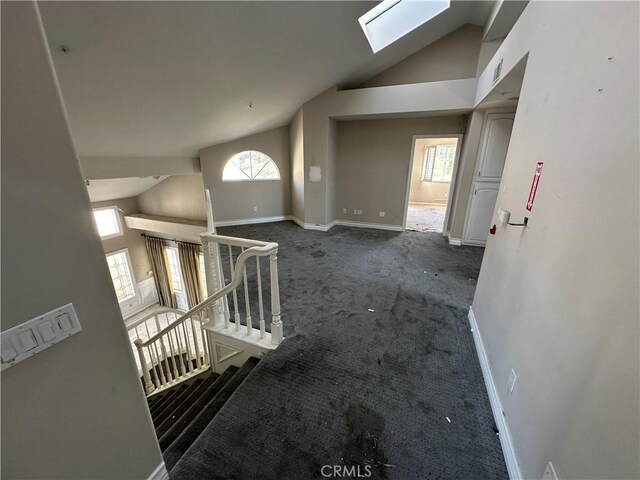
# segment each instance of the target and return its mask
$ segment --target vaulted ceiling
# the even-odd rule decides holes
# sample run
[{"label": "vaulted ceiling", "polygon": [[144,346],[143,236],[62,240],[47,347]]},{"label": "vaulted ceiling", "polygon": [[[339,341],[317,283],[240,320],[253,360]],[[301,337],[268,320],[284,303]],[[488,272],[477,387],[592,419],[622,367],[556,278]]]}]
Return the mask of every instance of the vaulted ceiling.
[{"label": "vaulted ceiling", "polygon": [[454,1],[450,9],[377,54],[373,54],[356,19],[378,2],[355,1],[289,2],[148,2],[43,2],[39,4],[77,149],[80,156],[196,156],[199,149],[287,123],[301,104],[334,85],[349,86],[362,82],[466,23],[482,24],[486,19],[492,2]]}]

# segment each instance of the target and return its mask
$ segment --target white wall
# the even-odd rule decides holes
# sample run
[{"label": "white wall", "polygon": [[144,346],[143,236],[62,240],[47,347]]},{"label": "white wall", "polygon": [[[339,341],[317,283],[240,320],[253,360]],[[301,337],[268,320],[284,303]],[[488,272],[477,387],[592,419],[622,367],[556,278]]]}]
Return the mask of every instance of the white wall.
[{"label": "white wall", "polygon": [[[205,189],[210,187],[214,212],[214,220],[219,221],[242,220],[257,218],[286,216],[291,214],[291,173],[289,127],[284,126],[226,143],[205,148],[200,151],[200,159]],[[255,150],[263,152],[272,158],[277,165],[281,176],[280,180],[272,180],[245,182],[222,182],[223,168],[232,156],[246,150]],[[253,207],[258,206],[258,211],[254,212]]]},{"label": "white wall", "polygon": [[361,88],[448,80],[475,77],[482,38],[482,28],[476,25],[466,24],[408,57],[364,83]]},{"label": "white wall", "polygon": [[[503,228],[488,240],[473,306],[524,478],[541,478],[547,461],[552,460],[561,479],[639,478],[640,371],[639,342],[639,157],[639,75],[638,2],[531,2],[481,77],[478,100],[490,90],[490,73],[501,57],[507,70],[530,51],[496,208],[509,209],[515,222],[529,215],[529,228]],[[532,213],[524,210],[537,160],[545,163]],[[511,367],[519,375],[513,394],[507,394],[507,383]]]},{"label": "white wall", "polygon": [[2,44],[2,326],[5,330],[69,302],[74,304],[82,329],[80,333],[2,372],[1,475],[8,479],[146,479],[160,465],[162,459],[98,234],[93,223],[91,207],[69,132],[36,4],[23,2],[2,2]]},{"label": "white wall", "polygon": [[137,197],[138,213],[185,219],[206,221],[206,207],[202,175],[198,174],[180,175],[172,176],[144,192]]},{"label": "white wall", "polygon": [[80,159],[84,178],[89,179],[104,179],[160,176],[169,175],[179,175],[197,173],[201,172],[198,158],[172,157],[83,157]]}]

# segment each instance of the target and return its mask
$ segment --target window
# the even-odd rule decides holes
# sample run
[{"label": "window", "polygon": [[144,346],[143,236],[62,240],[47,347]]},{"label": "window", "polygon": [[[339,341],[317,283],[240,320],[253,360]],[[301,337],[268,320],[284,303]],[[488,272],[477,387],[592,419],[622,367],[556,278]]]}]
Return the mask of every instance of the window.
[{"label": "window", "polygon": [[129,257],[127,249],[123,250],[106,255],[107,262],[112,280],[117,296],[119,302],[123,302],[131,298],[135,297],[134,279],[133,279]]},{"label": "window", "polygon": [[108,206],[110,207],[95,208],[93,211],[94,218],[99,234],[102,239],[105,239],[123,235],[122,226],[117,206]]},{"label": "window", "polygon": [[262,152],[250,150],[241,152],[233,156],[224,167],[222,179],[225,182],[238,181],[280,180],[280,176],[278,168],[272,159]]},{"label": "window", "polygon": [[416,1],[412,0],[384,0],[359,18],[359,22],[374,53],[379,51],[397,40],[435,17],[449,8],[450,4],[449,0]]},{"label": "window", "polygon": [[449,183],[452,179],[456,150],[456,145],[439,145],[435,146],[429,146],[425,148],[424,155],[424,162],[422,182],[440,182]]},{"label": "window", "polygon": [[183,291],[183,285],[179,259],[177,247],[165,247],[165,248],[170,276],[171,284],[174,291],[181,292]]},{"label": "window", "polygon": [[208,297],[207,287],[206,282],[206,273],[203,252],[198,255],[199,259],[199,270],[201,286],[202,294],[203,292],[204,297]]}]

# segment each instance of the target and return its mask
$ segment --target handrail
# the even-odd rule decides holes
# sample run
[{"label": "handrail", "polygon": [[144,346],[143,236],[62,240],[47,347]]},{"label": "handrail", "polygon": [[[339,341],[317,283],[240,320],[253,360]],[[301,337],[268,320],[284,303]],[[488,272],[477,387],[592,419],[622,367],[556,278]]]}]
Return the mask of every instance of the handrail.
[{"label": "handrail", "polygon": [[131,323],[124,322],[128,331],[136,327],[159,314],[172,313],[176,314],[176,319],[181,317],[177,316],[184,314],[184,310],[177,309],[166,307],[159,307],[154,310],[143,317]]},{"label": "handrail", "polygon": [[[256,256],[267,256],[277,252],[278,244],[271,242],[262,242],[250,240],[246,240],[246,244],[258,244],[261,246],[253,246],[243,251],[238,257],[236,263],[236,267],[231,282],[186,312],[182,316],[150,338],[145,341],[138,339],[133,343],[139,348],[145,347],[153,343],[163,337],[166,333],[171,331],[196,314],[211,306],[218,300],[230,292],[238,286],[243,279],[244,266],[248,258]],[[203,234],[203,239],[210,240],[215,242],[231,244],[228,241],[235,241],[234,246],[240,246],[238,240],[244,240],[231,237]]]},{"label": "handrail", "polygon": [[219,243],[232,246],[249,248],[250,247],[263,247],[271,245],[277,245],[277,243],[267,242],[249,239],[240,238],[236,237],[231,237],[208,232],[200,234],[200,237],[204,240],[211,241],[209,242]]}]

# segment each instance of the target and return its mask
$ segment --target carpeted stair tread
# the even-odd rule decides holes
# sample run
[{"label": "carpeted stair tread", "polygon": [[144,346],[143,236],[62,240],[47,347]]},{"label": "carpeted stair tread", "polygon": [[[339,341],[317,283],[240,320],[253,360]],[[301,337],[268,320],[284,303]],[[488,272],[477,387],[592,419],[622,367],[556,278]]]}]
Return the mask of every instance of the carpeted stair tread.
[{"label": "carpeted stair tread", "polygon": [[238,367],[230,366],[215,381],[211,386],[201,393],[200,397],[194,401],[188,409],[165,431],[161,434],[158,432],[159,444],[162,451],[168,448],[172,443],[183,431],[189,424],[205,407],[234,375],[239,370]]},{"label": "carpeted stair tread", "polygon": [[153,417],[153,422],[156,427],[160,425],[182,402],[184,400],[202,383],[203,379],[197,379],[190,383],[179,395],[173,397],[172,400],[163,407],[158,411],[157,411]]},{"label": "carpeted stair tread", "polygon": [[250,357],[197,416],[193,419],[180,435],[175,439],[167,449],[163,451],[163,456],[167,467],[170,471],[204,430],[218,412],[230,398],[259,361],[256,357]]},{"label": "carpeted stair tread", "polygon": [[173,394],[166,400],[160,405],[151,412],[152,418],[154,421],[158,415],[169,405],[177,398],[188,388],[188,384],[182,384],[175,388],[169,391]]},{"label": "carpeted stair tread", "polygon": [[165,393],[161,394],[161,399],[157,401],[154,405],[150,410],[152,415],[156,412],[157,412],[159,408],[161,408],[164,403],[165,405],[165,402],[169,401],[172,396],[175,395],[176,391],[174,390],[170,390]]},{"label": "carpeted stair tread", "polygon": [[156,429],[156,434],[158,438],[161,438],[190,407],[221,377],[218,374],[212,373],[191,391],[189,395],[178,405],[173,409]]}]

